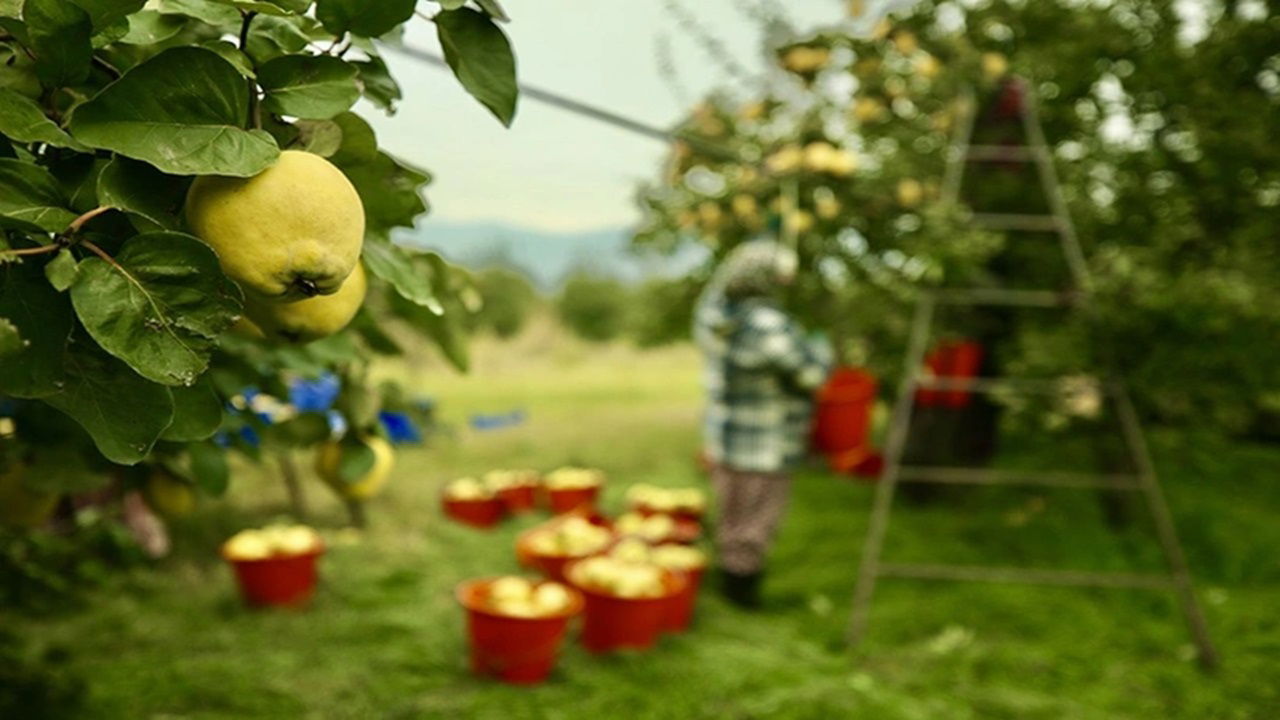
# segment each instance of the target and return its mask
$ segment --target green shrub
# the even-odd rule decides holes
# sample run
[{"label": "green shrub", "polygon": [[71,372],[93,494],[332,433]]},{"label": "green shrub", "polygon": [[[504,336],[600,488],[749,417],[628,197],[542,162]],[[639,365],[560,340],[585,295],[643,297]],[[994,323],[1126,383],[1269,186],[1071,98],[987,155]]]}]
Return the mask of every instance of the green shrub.
[{"label": "green shrub", "polygon": [[615,277],[597,275],[585,270],[580,270],[573,273],[566,281],[557,301],[557,313],[562,322],[573,332],[584,339],[597,342],[604,342],[617,338],[627,327],[631,290]]}]

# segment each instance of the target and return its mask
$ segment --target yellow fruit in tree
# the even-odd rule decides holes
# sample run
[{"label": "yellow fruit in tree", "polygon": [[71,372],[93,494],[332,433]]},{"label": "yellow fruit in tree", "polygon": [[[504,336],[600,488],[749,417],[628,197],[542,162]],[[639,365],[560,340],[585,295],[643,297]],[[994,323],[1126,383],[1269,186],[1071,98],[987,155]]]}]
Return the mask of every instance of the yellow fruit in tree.
[{"label": "yellow fruit in tree", "polygon": [[195,509],[196,495],[191,485],[173,476],[166,471],[157,469],[148,478],[144,495],[150,507],[162,515],[172,517],[187,515]]},{"label": "yellow fruit in tree", "polygon": [[321,478],[341,495],[349,499],[364,500],[372,497],[378,493],[385,484],[394,464],[394,450],[386,440],[378,436],[367,436],[359,439],[374,452],[374,463],[362,477],[351,483],[344,482],[339,473],[339,469],[345,447],[340,443],[333,441],[322,444],[317,452],[316,469]]},{"label": "yellow fruit in tree", "polygon": [[1007,59],[1003,54],[996,52],[987,52],[982,54],[981,61],[981,65],[983,73],[988,79],[998,79],[1007,73],[1009,65]]},{"label": "yellow fruit in tree", "polygon": [[277,341],[296,342],[309,342],[332,334],[344,328],[356,314],[364,302],[367,289],[367,279],[362,264],[358,264],[336,293],[292,302],[264,301],[249,297],[245,300],[245,311],[249,320],[266,338]]},{"label": "yellow fruit in tree", "polygon": [[223,271],[250,295],[261,299],[290,300],[336,293],[356,266],[363,242],[365,217],[358,192],[338,168],[317,155],[299,151],[283,151],[274,166],[251,178],[200,176],[193,182],[186,199],[186,219],[193,232],[217,252]]},{"label": "yellow fruit in tree", "polygon": [[899,181],[896,190],[896,195],[899,203],[905,207],[913,207],[919,204],[923,197],[924,193],[924,189],[920,182],[911,178],[906,178]]},{"label": "yellow fruit in tree", "polygon": [[30,529],[40,527],[46,523],[56,507],[59,497],[55,494],[39,492],[28,488],[23,484],[22,479],[25,473],[25,466],[15,462],[0,470],[0,523],[6,526]]},{"label": "yellow fruit in tree", "polygon": [[880,119],[884,113],[886,108],[883,102],[875,98],[865,97],[861,97],[856,100],[853,109],[853,116],[860,122],[866,123]]},{"label": "yellow fruit in tree", "polygon": [[915,52],[919,46],[918,40],[913,32],[904,30],[897,32],[894,36],[893,41],[896,48],[899,52],[905,55],[909,55]]}]

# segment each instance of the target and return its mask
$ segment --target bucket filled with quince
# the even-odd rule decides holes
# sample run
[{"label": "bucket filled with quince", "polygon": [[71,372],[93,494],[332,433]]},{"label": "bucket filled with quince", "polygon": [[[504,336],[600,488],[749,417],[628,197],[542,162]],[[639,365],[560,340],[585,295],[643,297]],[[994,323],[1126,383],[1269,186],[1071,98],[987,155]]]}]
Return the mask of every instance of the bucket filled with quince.
[{"label": "bucket filled with quince", "polygon": [[522,533],[516,540],[516,555],[521,564],[536,568],[553,580],[565,581],[564,569],[569,563],[602,552],[612,543],[614,536],[608,527],[594,522],[584,515],[571,514],[559,517]]},{"label": "bucket filled with quince", "polygon": [[603,472],[597,469],[570,467],[563,467],[546,474],[543,485],[548,505],[553,513],[559,514],[566,513],[582,508],[593,510],[605,478]]},{"label": "bucket filled with quince", "polygon": [[629,487],[626,494],[627,501],[631,510],[645,516],[657,514],[670,515],[678,521],[684,521],[699,524],[706,512],[707,498],[703,491],[697,488],[667,488],[641,483]]},{"label": "bucket filled with quince", "polygon": [[685,581],[681,590],[669,597],[663,614],[662,629],[668,632],[682,632],[688,629],[693,619],[698,591],[707,565],[707,555],[699,549],[680,544],[665,544],[653,546],[637,538],[628,538],[618,542],[609,551],[610,556],[622,561],[636,563],[650,563],[680,575]]},{"label": "bucket filled with quince", "polygon": [[246,603],[252,606],[303,606],[310,600],[317,582],[317,560],[324,551],[324,544],[316,530],[304,525],[273,525],[258,529],[242,530],[224,542],[221,548],[221,555],[234,569],[241,593]]},{"label": "bucket filled with quince", "polygon": [[457,587],[456,597],[467,613],[471,668],[477,674],[493,676],[505,682],[516,684],[532,684],[543,681],[552,671],[570,619],[583,609],[583,597],[578,591],[555,581],[543,580],[537,581],[515,576],[466,581]]},{"label": "bucket filled with quince", "polygon": [[569,583],[581,591],[585,601],[581,643],[590,652],[601,653],[624,649],[647,649],[653,646],[666,625],[668,610],[673,598],[683,592],[688,583],[684,576],[647,560],[636,560],[611,554],[591,557],[570,564],[565,571]]},{"label": "bucket filled with quince", "polygon": [[531,470],[492,470],[483,476],[484,483],[496,496],[508,513],[519,514],[534,510],[537,502],[537,491],[541,484],[541,477],[538,472]]},{"label": "bucket filled with quince", "polygon": [[489,485],[475,478],[467,477],[454,480],[444,487],[441,498],[444,513],[451,518],[474,527],[487,528],[494,526],[500,521],[505,513],[505,508],[503,502]]}]

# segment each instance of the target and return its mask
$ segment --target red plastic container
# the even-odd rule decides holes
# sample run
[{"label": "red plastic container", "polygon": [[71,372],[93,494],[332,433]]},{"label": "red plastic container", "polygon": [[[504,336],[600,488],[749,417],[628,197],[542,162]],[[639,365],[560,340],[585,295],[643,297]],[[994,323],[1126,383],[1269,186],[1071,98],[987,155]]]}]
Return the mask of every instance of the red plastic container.
[{"label": "red plastic container", "polygon": [[867,448],[867,438],[873,408],[877,393],[877,380],[868,372],[860,368],[843,367],[835,370],[826,384],[819,393],[816,407],[813,437],[815,449],[827,455],[844,455]]},{"label": "red plastic container", "polygon": [[600,484],[586,488],[564,489],[546,489],[547,503],[553,513],[560,514],[571,512],[582,508],[588,511],[594,510],[596,500],[600,490]]},{"label": "red plastic container", "polygon": [[681,572],[685,581],[683,589],[669,598],[664,615],[663,631],[677,633],[686,631],[690,625],[693,617],[698,592],[705,569],[704,567]]},{"label": "red plastic container", "polygon": [[470,663],[474,673],[493,676],[510,684],[534,684],[543,681],[552,671],[570,619],[581,612],[584,603],[581,594],[570,588],[571,601],[569,607],[556,615],[536,618],[520,618],[501,615],[487,609],[488,590],[494,578],[461,582],[456,591],[456,597],[467,612]]},{"label": "red plastic container", "polygon": [[529,512],[535,509],[537,498],[537,487],[533,485],[516,485],[499,490],[497,495],[508,513],[517,514]]},{"label": "red plastic container", "polygon": [[246,560],[224,557],[235,571],[243,599],[248,605],[256,607],[301,607],[306,605],[312,597],[317,581],[317,559],[325,552],[323,546],[312,552],[298,555],[269,557],[264,559]]},{"label": "red plastic container", "polygon": [[568,565],[591,555],[576,556],[572,555],[550,555],[537,553],[530,545],[529,539],[536,529],[521,534],[516,540],[516,553],[518,562],[523,566],[533,568],[541,572],[549,579],[567,583],[565,572]]},{"label": "red plastic container", "polygon": [[[984,352],[981,345],[974,341],[962,340],[963,341],[941,342],[926,356],[925,363],[935,377],[949,379],[965,379],[975,377],[980,368]],[[971,399],[971,393],[966,390],[941,390],[924,389],[917,391],[917,403],[928,406],[942,406],[956,408],[966,407]]]},{"label": "red plastic container", "polygon": [[497,498],[478,500],[457,500],[442,496],[442,507],[447,516],[462,523],[481,528],[490,528],[497,524],[505,514],[505,507],[503,502]]},{"label": "red plastic container", "polygon": [[[666,623],[672,598],[682,593],[687,581],[681,575],[664,570],[665,595],[654,598],[622,598],[600,592],[569,582],[580,590],[585,600],[585,607],[581,638],[582,645],[591,653],[603,653],[624,649],[648,650],[655,644]],[[571,564],[566,573],[571,577],[573,573]]]}]

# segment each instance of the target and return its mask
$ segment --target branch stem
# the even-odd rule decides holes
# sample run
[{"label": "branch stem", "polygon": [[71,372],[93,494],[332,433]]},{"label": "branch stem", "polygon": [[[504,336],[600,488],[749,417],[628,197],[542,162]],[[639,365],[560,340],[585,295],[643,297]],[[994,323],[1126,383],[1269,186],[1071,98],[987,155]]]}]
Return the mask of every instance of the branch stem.
[{"label": "branch stem", "polygon": [[26,256],[37,255],[57,251],[61,246],[55,243],[29,248],[0,250],[0,256]]},{"label": "branch stem", "polygon": [[[259,99],[257,83],[253,78],[247,78],[248,92],[248,115],[247,122],[254,129],[261,129],[261,115],[259,105]],[[258,15],[255,11],[243,12],[243,18],[239,35],[239,48],[256,72],[257,66],[253,58],[247,51],[247,41],[252,20]]]}]

